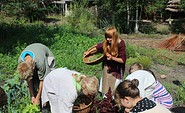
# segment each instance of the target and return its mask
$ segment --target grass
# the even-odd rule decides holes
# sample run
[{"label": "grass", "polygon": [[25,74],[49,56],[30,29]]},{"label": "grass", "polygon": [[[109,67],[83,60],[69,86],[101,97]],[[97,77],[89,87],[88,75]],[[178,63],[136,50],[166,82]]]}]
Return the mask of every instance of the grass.
[{"label": "grass", "polygon": [[[100,77],[101,69],[101,63],[95,66],[91,66],[84,64],[82,58],[84,50],[85,51],[90,47],[95,44],[103,40],[103,37],[98,37],[90,38],[85,35],[79,33],[72,29],[67,26],[48,26],[40,23],[30,24],[11,24],[4,22],[0,24],[0,31],[2,35],[1,39],[1,43],[0,50],[1,61],[0,66],[1,78],[0,82],[3,83],[3,87],[6,92],[8,96],[8,104],[6,108],[5,112],[14,113],[18,113],[22,111],[26,111],[25,108],[29,108],[30,101],[28,91],[24,82],[17,80],[18,75],[16,73],[16,68],[18,64],[17,61],[20,54],[25,47],[30,44],[35,42],[39,42],[44,44],[48,46],[51,50],[56,58],[56,68],[62,67],[66,67],[72,70],[76,70],[82,73],[87,75]],[[38,110],[34,108],[29,110]]]},{"label": "grass", "polygon": [[[83,74],[97,76],[99,79],[101,72],[101,64],[95,65],[88,65],[84,64],[82,58],[83,52],[93,45],[97,44],[99,42],[103,41],[103,36],[98,36],[90,37],[83,33],[83,34],[77,31],[70,26],[66,25],[46,25],[42,22],[31,23],[17,22],[17,20],[12,20],[7,22],[2,20],[0,23],[0,55],[1,59],[0,60],[0,82],[3,83],[3,87],[8,95],[8,104],[6,110],[11,113],[11,112],[18,113],[24,110],[25,112],[29,108],[30,104],[29,103],[29,97],[27,89],[25,86],[24,82],[19,80],[16,73],[17,61],[20,54],[23,49],[28,45],[35,42],[39,42],[44,44],[48,46],[54,54],[56,58],[56,68],[62,67],[66,67],[72,70],[76,70]],[[174,54],[171,52],[160,50],[151,50],[127,44],[127,56],[131,58],[135,58],[146,64],[148,61],[150,65],[149,67],[155,63],[172,66],[172,64],[185,64],[184,58],[184,54]],[[146,37],[159,38],[159,35],[135,34],[131,36]],[[177,98],[184,102],[183,98],[176,93]],[[165,63],[163,57],[159,57],[163,55],[166,60]],[[38,110],[33,106],[33,110]],[[18,99],[23,96],[25,98]],[[149,60],[142,60],[146,58]],[[129,64],[127,61],[127,65]],[[169,86],[168,88],[171,90]],[[16,100],[19,99],[19,101]]]}]

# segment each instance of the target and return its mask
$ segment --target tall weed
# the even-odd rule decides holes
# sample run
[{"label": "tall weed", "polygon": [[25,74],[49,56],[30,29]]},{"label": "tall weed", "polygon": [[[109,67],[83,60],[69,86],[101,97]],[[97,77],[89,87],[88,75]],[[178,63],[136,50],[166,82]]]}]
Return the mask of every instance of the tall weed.
[{"label": "tall weed", "polygon": [[98,29],[97,29],[96,25],[97,19],[93,9],[94,8],[88,8],[87,5],[88,7],[87,1],[85,0],[86,2],[75,2],[75,3],[72,8],[73,9],[72,14],[67,17],[69,19],[67,19],[69,24],[71,25],[72,29],[74,29],[78,32],[84,34],[88,34],[89,36],[93,36],[97,35],[95,34]]}]

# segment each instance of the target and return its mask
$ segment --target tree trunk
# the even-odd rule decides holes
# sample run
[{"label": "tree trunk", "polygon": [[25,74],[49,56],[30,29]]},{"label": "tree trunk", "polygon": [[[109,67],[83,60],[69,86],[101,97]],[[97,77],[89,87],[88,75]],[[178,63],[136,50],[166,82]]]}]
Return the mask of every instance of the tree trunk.
[{"label": "tree trunk", "polygon": [[129,30],[130,22],[130,10],[128,0],[127,2],[127,27]]},{"label": "tree trunk", "polygon": [[138,33],[138,27],[139,29],[138,20],[138,0],[136,2],[136,11],[135,24],[135,33]]}]

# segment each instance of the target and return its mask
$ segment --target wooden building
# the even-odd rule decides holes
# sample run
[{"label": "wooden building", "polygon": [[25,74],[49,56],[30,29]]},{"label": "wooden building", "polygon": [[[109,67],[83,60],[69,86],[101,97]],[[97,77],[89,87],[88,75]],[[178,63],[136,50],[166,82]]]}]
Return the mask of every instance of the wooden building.
[{"label": "wooden building", "polygon": [[[74,0],[54,0],[52,3],[58,6],[60,10],[60,11],[63,15],[68,16],[70,13],[71,12],[69,7],[70,5],[73,1]],[[93,0],[88,0],[90,4],[95,1]]]},{"label": "wooden building", "polygon": [[169,0],[169,1],[165,10],[166,10],[169,15],[168,19],[165,21],[168,21],[171,26],[171,23],[174,21],[178,21],[180,18],[180,20],[185,19],[185,9],[181,9],[180,6],[180,4],[181,0]]}]

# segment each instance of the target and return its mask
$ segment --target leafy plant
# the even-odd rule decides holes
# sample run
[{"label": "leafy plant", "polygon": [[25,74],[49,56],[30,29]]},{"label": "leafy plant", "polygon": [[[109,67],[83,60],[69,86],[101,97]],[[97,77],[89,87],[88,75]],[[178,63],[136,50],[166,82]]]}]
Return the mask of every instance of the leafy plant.
[{"label": "leafy plant", "polygon": [[144,69],[149,69],[152,64],[152,61],[149,57],[145,56],[139,56],[135,58],[129,57],[131,58],[128,58],[126,63],[129,65],[133,64],[133,63],[137,62],[143,65]]},{"label": "leafy plant", "polygon": [[[38,109],[35,107],[30,105],[30,98],[28,93],[28,89],[23,81],[19,80],[18,75],[15,71],[17,66],[17,60],[22,50],[28,45],[35,42],[40,42],[46,45],[51,49],[55,56],[56,60],[56,68],[62,67],[66,67],[73,70],[76,70],[83,74],[96,76],[99,78],[101,75],[101,63],[97,65],[85,65],[82,59],[84,50],[85,51],[93,45],[97,44],[99,42],[103,41],[104,38],[102,36],[98,36],[88,37],[86,33],[79,32],[78,28],[73,29],[70,25],[64,25],[46,26],[43,22],[31,23],[25,23],[25,21],[5,20],[0,22],[0,33],[1,35],[0,40],[1,44],[0,49],[0,69],[1,73],[0,80],[8,96],[8,103],[5,113],[23,113],[21,112],[26,111],[30,108],[36,113]],[[136,61],[143,63],[144,67],[150,67],[153,63],[158,63],[166,65],[170,65],[170,62],[175,62],[179,64],[185,64],[184,58],[184,54],[177,54],[171,55],[171,53],[166,51],[157,50],[134,46],[130,44],[126,44],[127,53],[127,65],[128,65]],[[154,34],[152,35],[146,35],[148,34],[140,35],[138,34],[133,37],[149,37],[156,38],[154,37],[160,38],[160,36]],[[176,100],[180,102],[183,100],[183,92],[180,97],[179,95]],[[165,61],[161,56],[161,55],[166,56]],[[183,89],[179,89],[179,91],[183,91]],[[82,31],[86,28],[81,28]]]},{"label": "leafy plant", "polygon": [[185,91],[185,82],[183,82],[181,86],[177,89],[177,93],[175,97],[175,99],[178,103],[180,105],[184,105],[185,103],[185,95],[184,97]]},{"label": "leafy plant", "polygon": [[71,25],[72,29],[74,29],[78,32],[84,34],[86,34],[94,36],[94,34],[92,34],[97,32],[93,32],[97,30],[96,25],[96,16],[93,12],[95,11],[87,7],[88,6],[88,2],[85,0],[83,0],[79,2],[76,1],[72,7],[73,11],[72,14],[71,14],[67,17],[68,19],[69,24]]},{"label": "leafy plant", "polygon": [[28,104],[22,112],[23,113],[41,113],[40,110],[39,105],[38,107],[35,103],[33,106],[33,104],[29,104],[29,106]]},{"label": "leafy plant", "polygon": [[27,87],[26,86],[23,81],[20,81],[17,73],[15,73],[13,78],[5,81],[5,83],[3,87],[6,93],[7,93],[8,99],[8,103],[6,108],[7,108],[6,112],[11,113],[15,113],[20,112],[24,110],[28,103],[30,103],[30,100]]},{"label": "leafy plant", "polygon": [[170,27],[167,25],[162,24],[158,24],[154,27],[156,28],[156,32],[162,34],[169,34],[170,32]]}]

